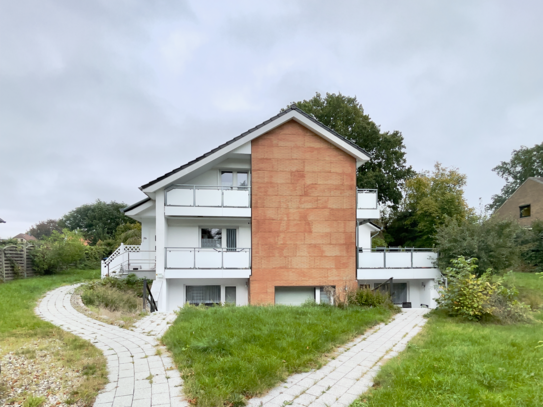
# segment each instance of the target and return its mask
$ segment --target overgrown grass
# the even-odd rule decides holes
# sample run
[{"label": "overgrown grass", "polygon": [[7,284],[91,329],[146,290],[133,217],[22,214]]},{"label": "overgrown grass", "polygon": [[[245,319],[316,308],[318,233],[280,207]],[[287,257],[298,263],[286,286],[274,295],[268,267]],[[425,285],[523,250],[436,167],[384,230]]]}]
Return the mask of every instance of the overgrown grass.
[{"label": "overgrown grass", "polygon": [[[34,312],[37,300],[48,291],[63,285],[99,278],[101,273],[97,270],[69,270],[55,275],[18,280],[0,284],[0,357],[8,352],[17,351],[24,356],[24,348],[38,343],[42,340],[48,343],[56,340],[60,345],[60,349],[50,350],[56,364],[76,370],[82,370],[85,365],[94,366],[94,375],[85,376],[81,383],[72,390],[70,398],[72,403],[78,403],[82,405],[91,405],[97,393],[107,381],[106,361],[101,352],[89,343],[37,317]],[[31,406],[37,405],[44,395],[27,395],[24,404]],[[0,386],[0,400],[9,392],[9,388]]]},{"label": "overgrown grass", "polygon": [[[83,285],[78,289],[82,302],[92,311],[88,315],[96,319],[119,326],[130,329],[137,320],[146,315],[148,310],[143,310],[143,280],[137,278],[134,274],[130,274],[127,278],[123,279],[109,277],[98,281],[94,281]],[[149,287],[152,283],[150,280]]]},{"label": "overgrown grass", "polygon": [[[543,348],[535,349],[539,341],[543,339],[543,323],[507,325],[476,323],[450,318],[439,312],[434,311],[424,329],[408,346],[406,351],[386,364],[376,378],[376,387],[356,401],[352,407],[375,406],[542,406],[543,400]],[[534,274],[515,273],[515,280],[521,292],[525,289],[533,290],[543,297],[543,282]],[[543,321],[543,314],[539,312],[535,314],[537,321]]]},{"label": "overgrown grass", "polygon": [[301,307],[276,306],[216,307],[184,307],[163,340],[172,353],[184,379],[184,392],[198,406],[244,405],[246,399],[262,393],[278,384],[292,374],[320,366],[327,354],[335,348],[379,322],[387,321],[395,311],[380,307],[372,308],[349,307],[345,309],[329,306],[306,305]]}]

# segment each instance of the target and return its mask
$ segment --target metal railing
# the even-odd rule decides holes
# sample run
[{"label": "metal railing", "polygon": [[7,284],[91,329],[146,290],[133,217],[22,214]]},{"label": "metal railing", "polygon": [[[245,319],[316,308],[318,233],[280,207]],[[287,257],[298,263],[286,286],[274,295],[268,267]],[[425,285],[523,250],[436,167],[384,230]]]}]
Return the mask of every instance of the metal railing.
[{"label": "metal railing", "polygon": [[150,270],[156,270],[156,255],[155,251],[145,250],[140,250],[140,245],[127,245],[121,244],[121,246],[113,252],[111,256],[102,261],[102,277],[108,276],[119,273],[121,274],[127,271]]},{"label": "metal railing", "polygon": [[378,189],[357,189],[357,209],[378,209]]},{"label": "metal railing", "polygon": [[146,310],[147,306],[147,303],[149,303],[150,312],[152,313],[158,311],[158,309],[154,298],[148,285],[147,279],[145,277],[143,280],[143,310]]},{"label": "metal railing", "polygon": [[165,190],[165,206],[171,206],[194,207],[216,207],[249,208],[251,204],[251,187],[247,186],[209,186],[185,185],[175,184]]},{"label": "metal railing", "polygon": [[165,250],[165,269],[247,269],[251,268],[251,248],[202,248],[168,247]]},{"label": "metal railing", "polygon": [[437,253],[429,248],[397,248],[384,247],[380,248],[359,248],[358,253],[359,259],[358,269],[370,268],[434,268],[437,257]]}]

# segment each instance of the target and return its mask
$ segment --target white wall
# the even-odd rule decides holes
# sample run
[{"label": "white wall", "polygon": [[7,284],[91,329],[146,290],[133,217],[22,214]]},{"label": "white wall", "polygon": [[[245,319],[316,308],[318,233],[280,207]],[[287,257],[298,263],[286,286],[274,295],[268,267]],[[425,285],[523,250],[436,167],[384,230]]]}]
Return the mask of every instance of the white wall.
[{"label": "white wall", "polygon": [[237,241],[238,248],[251,248],[251,227],[249,220],[229,219],[203,219],[168,219],[166,247],[200,247],[200,227],[209,227],[222,228],[222,245],[226,248],[226,228],[238,228]]},{"label": "white wall", "polygon": [[[394,283],[407,283],[408,290],[407,295],[407,301],[412,303],[412,308],[420,308],[421,304],[425,304],[432,308],[436,307],[435,299],[438,295],[437,290],[437,283],[433,280],[410,280],[394,279]],[[385,281],[383,280],[358,280],[358,284],[369,284],[372,289]]]},{"label": "white wall", "polygon": [[141,250],[155,250],[155,237],[156,223],[154,218],[144,218],[141,220],[142,228],[142,239]]},{"label": "white wall", "polygon": [[221,300],[224,301],[225,295],[225,287],[236,286],[236,305],[241,306],[248,305],[248,294],[247,279],[174,279],[167,279],[165,281],[167,289],[167,308],[166,312],[170,312],[184,306],[186,299],[186,285],[221,285]]},{"label": "white wall", "polygon": [[371,239],[372,234],[376,233],[375,228],[368,224],[364,224],[360,226],[359,225],[358,238],[358,247],[366,249],[371,249],[372,246]]}]

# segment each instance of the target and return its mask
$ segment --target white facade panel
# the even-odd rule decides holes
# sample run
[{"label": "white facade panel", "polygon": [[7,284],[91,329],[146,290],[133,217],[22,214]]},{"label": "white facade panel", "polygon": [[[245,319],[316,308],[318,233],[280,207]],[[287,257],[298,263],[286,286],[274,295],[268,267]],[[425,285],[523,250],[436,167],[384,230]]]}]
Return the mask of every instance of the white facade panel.
[{"label": "white facade panel", "polygon": [[167,291],[167,299],[166,310],[162,309],[158,310],[169,312],[174,311],[181,307],[183,307],[186,301],[186,286],[211,285],[217,285],[221,286],[221,301],[224,301],[225,297],[225,287],[236,287],[236,305],[241,306],[248,305],[248,297],[247,278],[237,278],[227,279],[223,278],[215,279],[204,279],[192,278],[190,279],[168,279],[164,281],[166,288],[162,287]]},{"label": "white facade panel", "polygon": [[381,279],[385,280],[390,278],[407,280],[416,279],[437,279],[441,278],[441,272],[436,268],[426,268],[384,269],[357,269],[357,280],[368,280]]},{"label": "white facade panel", "polygon": [[178,188],[167,191],[167,205],[191,206],[195,205],[194,204],[194,191],[191,189],[182,189]]},{"label": "white facade panel", "polygon": [[357,209],[357,219],[380,219],[380,211],[377,207],[377,209]]},{"label": "white facade panel", "polygon": [[214,207],[218,207],[222,206],[222,194],[220,189],[206,189],[195,187],[195,200],[196,206]]},{"label": "white facade panel", "polygon": [[378,207],[377,195],[377,191],[358,191],[357,202],[357,209],[377,209]]},{"label": "white facade panel", "polygon": [[223,190],[224,198],[223,206],[228,207],[250,207],[250,196],[248,190]]},{"label": "white facade panel", "polygon": [[168,279],[179,279],[196,278],[203,279],[226,278],[249,278],[251,275],[251,269],[182,269],[184,270],[176,269],[166,270],[165,274]]},{"label": "white facade panel", "polygon": [[218,207],[189,207],[169,206],[165,206],[165,215],[169,217],[175,216],[194,217],[228,217],[247,218],[251,218],[251,208],[240,208]]}]

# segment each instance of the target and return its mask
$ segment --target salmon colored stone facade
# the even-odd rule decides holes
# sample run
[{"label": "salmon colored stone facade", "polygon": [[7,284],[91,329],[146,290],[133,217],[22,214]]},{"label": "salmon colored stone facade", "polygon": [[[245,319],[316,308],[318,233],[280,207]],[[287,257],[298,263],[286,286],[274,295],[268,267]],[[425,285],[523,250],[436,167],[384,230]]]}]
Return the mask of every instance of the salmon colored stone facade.
[{"label": "salmon colored stone facade", "polygon": [[355,159],[298,123],[292,120],[252,141],[252,275],[250,279],[249,299],[251,304],[273,304],[275,299],[275,287],[294,286],[335,286],[340,294],[347,287],[356,286],[356,163]]}]

